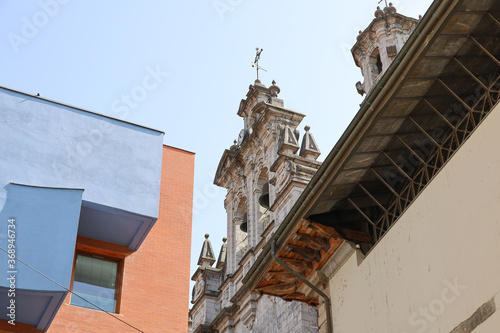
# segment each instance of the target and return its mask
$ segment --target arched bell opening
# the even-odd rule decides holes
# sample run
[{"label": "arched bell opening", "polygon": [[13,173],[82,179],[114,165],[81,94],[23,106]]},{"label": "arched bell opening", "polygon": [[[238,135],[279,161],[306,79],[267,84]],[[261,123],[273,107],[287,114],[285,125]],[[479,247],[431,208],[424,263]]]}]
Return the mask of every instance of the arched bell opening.
[{"label": "arched bell opening", "polygon": [[233,218],[234,242],[234,246],[236,265],[241,259],[247,250],[248,244],[247,238],[249,225],[248,223],[247,198],[243,196],[239,202]]},{"label": "arched bell opening", "polygon": [[245,212],[243,216],[242,222],[241,222],[239,227],[242,232],[247,233],[248,231],[248,212]]},{"label": "arched bell opening", "polygon": [[265,228],[269,225],[270,221],[269,209],[270,205],[269,189],[268,174],[268,168],[263,168],[260,172],[257,182],[256,186],[257,190],[257,222],[257,231],[259,236],[261,235]]},{"label": "arched bell opening", "polygon": [[379,49],[377,48],[376,47],[370,56],[369,65],[370,63],[370,69],[372,76],[372,81],[373,81],[381,74],[383,70],[383,66],[381,58]]},{"label": "arched bell opening", "polygon": [[269,183],[267,182],[263,185],[261,194],[259,197],[258,201],[260,206],[265,209],[268,209],[270,205],[269,194]]}]

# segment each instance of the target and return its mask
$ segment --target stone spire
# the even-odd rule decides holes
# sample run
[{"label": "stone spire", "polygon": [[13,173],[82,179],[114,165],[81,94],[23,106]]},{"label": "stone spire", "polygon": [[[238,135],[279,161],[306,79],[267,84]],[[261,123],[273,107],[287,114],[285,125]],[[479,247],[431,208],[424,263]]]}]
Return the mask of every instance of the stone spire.
[{"label": "stone spire", "polygon": [[319,156],[321,153],[315,140],[314,139],[313,135],[309,132],[310,128],[309,126],[305,126],[304,131],[305,129],[305,134],[304,134],[299,155],[304,158],[312,160],[316,160]]},{"label": "stone spire", "polygon": [[391,3],[382,10],[378,7],[374,14],[375,17],[366,29],[357,36],[357,41],[351,50],[356,66],[360,67],[364,79],[364,83],[356,82],[356,88],[361,95],[368,94],[376,83],[382,76],[403,46],[417,25],[419,20],[399,14],[393,5]]},{"label": "stone spire", "polygon": [[223,270],[212,266],[215,261],[215,257],[211,243],[209,239],[209,234],[205,234],[205,238],[198,262],[199,267],[190,279],[195,282],[192,292],[192,302],[193,306],[189,313],[192,318],[192,326],[195,333],[210,333],[214,332],[208,327],[218,314],[220,310],[218,298],[220,284],[222,280]]},{"label": "stone spire", "polygon": [[279,143],[279,147],[278,149],[279,153],[293,155],[298,151],[299,147],[298,141],[299,137],[299,132],[291,127],[286,125],[281,128],[281,139]]},{"label": "stone spire", "polygon": [[222,240],[223,242],[218,258],[216,266],[217,269],[222,269],[224,265],[226,258],[226,249],[227,245],[226,243],[227,239],[225,236]]},{"label": "stone spire", "polygon": [[216,261],[211,243],[209,239],[209,233],[205,234],[205,238],[199,258],[198,263],[199,266],[206,267],[212,266],[215,261]]}]

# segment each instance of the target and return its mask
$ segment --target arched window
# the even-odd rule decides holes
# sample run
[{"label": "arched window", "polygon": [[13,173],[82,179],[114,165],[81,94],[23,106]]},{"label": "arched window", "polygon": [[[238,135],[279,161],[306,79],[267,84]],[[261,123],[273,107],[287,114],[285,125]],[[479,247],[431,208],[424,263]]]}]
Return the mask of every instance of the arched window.
[{"label": "arched window", "polygon": [[257,182],[257,189],[259,189],[257,197],[257,213],[256,215],[258,223],[257,224],[257,228],[258,236],[260,236],[264,230],[270,223],[269,204],[269,193],[268,172],[268,168],[263,168],[260,172]]},{"label": "arched window", "polygon": [[380,56],[380,54],[377,55],[376,65],[378,73],[378,74],[382,73],[382,64]]},{"label": "arched window", "polygon": [[372,77],[372,81],[374,81],[377,77],[377,76],[381,74],[383,70],[383,65],[381,60],[380,53],[378,48],[375,48],[370,57],[370,70]]},{"label": "arched window", "polygon": [[245,196],[241,197],[236,211],[233,220],[234,236],[234,240],[235,262],[236,266],[247,250],[247,246],[248,242],[247,238],[248,232],[248,221],[247,204],[247,200]]}]

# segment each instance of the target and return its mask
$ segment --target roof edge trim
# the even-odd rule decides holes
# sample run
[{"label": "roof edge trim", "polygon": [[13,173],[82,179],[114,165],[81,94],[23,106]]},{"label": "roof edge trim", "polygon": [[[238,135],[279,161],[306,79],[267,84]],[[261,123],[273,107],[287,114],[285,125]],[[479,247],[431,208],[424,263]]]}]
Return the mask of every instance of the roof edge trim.
[{"label": "roof edge trim", "polygon": [[100,116],[113,120],[128,124],[146,129],[156,132],[160,133],[165,134],[165,132],[160,130],[145,126],[128,121],[100,113],[86,109],[61,102],[40,96],[35,95],[31,94],[11,88],[0,85],[0,89],[2,89],[23,95],[39,99],[62,106],[71,108],[77,110]]}]

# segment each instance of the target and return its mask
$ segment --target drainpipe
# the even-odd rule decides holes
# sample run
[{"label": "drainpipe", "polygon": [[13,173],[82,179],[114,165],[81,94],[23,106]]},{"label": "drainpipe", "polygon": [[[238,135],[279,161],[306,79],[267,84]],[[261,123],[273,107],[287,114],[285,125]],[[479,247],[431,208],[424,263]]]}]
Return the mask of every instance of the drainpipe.
[{"label": "drainpipe", "polygon": [[276,262],[286,270],[292,274],[303,282],[322,297],[324,299],[326,312],[327,322],[327,333],[333,333],[333,330],[331,314],[331,302],[328,296],[317,287],[302,276],[297,272],[295,271],[282,260],[276,256],[275,250],[276,240],[271,242],[271,252],[273,260]]}]

